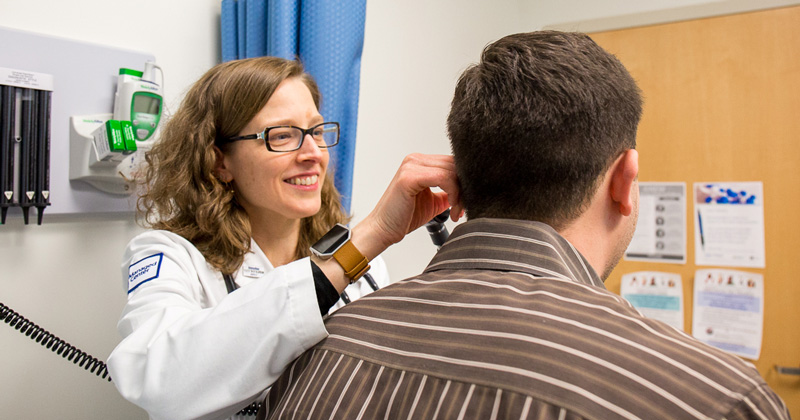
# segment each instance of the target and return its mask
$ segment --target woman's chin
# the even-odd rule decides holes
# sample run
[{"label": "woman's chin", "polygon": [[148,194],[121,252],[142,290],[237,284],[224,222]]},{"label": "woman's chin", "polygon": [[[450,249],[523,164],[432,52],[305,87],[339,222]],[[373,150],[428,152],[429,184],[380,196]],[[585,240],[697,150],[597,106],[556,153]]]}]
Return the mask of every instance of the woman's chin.
[{"label": "woman's chin", "polygon": [[317,214],[321,210],[321,206],[318,202],[316,205],[311,205],[305,206],[298,208],[296,212],[300,217],[300,218],[304,218],[311,217]]}]

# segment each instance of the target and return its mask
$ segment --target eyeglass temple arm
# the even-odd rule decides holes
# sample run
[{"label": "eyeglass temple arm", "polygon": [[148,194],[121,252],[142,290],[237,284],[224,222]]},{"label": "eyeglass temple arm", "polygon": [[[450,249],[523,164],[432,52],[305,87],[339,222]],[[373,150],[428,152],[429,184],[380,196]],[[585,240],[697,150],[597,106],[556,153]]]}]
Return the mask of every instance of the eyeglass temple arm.
[{"label": "eyeglass temple arm", "polygon": [[227,141],[250,140],[248,139],[263,139],[263,133],[255,133],[257,134],[253,134],[241,136],[232,137],[227,139]]}]

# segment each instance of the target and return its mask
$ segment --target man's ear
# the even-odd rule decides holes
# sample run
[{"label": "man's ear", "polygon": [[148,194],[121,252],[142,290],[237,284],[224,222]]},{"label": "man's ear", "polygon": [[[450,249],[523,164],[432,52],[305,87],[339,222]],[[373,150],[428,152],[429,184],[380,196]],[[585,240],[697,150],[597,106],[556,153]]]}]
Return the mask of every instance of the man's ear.
[{"label": "man's ear", "polygon": [[611,197],[619,207],[620,214],[624,216],[630,216],[633,211],[634,203],[634,193],[633,188],[635,187],[638,174],[638,152],[634,149],[629,149],[622,154],[612,166],[610,187],[611,189]]},{"label": "man's ear", "polygon": [[225,158],[223,152],[216,146],[214,146],[214,150],[216,158],[215,166],[214,170],[216,175],[220,181],[227,183],[231,182],[234,178],[228,169],[225,162]]}]

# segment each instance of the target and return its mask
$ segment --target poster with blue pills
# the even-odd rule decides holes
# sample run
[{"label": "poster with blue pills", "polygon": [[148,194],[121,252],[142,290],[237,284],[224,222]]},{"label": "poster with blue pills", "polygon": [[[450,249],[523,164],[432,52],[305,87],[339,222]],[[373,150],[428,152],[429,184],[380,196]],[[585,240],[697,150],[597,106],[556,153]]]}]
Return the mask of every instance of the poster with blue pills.
[{"label": "poster with blue pills", "polygon": [[699,182],[694,184],[695,265],[765,268],[765,241],[763,187],[763,182]]}]

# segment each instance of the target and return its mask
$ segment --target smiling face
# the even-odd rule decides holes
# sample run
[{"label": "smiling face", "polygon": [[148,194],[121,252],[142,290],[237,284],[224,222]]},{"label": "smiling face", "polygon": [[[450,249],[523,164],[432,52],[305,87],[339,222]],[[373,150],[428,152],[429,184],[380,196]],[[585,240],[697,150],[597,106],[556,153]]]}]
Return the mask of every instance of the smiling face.
[{"label": "smiling face", "polygon": [[[329,157],[327,149],[320,149],[307,135],[300,149],[292,152],[271,152],[265,147],[264,140],[257,139],[238,141],[229,144],[219,163],[218,172],[222,180],[233,183],[237,200],[246,211],[252,224],[265,223],[290,223],[315,214],[320,210],[322,184],[325,178]],[[268,126],[287,125],[308,128],[323,122],[309,89],[301,79],[293,77],[282,81],[266,104],[238,135],[247,135],[261,132]]]}]

